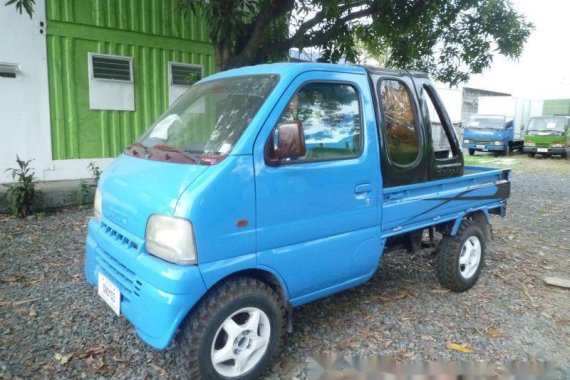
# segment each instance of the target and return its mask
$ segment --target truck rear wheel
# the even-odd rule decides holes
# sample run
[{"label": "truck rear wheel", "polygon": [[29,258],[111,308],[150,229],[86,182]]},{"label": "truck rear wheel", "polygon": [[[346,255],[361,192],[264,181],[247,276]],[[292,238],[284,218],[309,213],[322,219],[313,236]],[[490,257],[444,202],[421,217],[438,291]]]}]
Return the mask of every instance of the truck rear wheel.
[{"label": "truck rear wheel", "polygon": [[468,149],[468,152],[470,156],[476,155],[475,154],[475,149]]},{"label": "truck rear wheel", "polygon": [[536,153],[528,153],[528,157],[533,158],[535,157]]},{"label": "truck rear wheel", "polygon": [[480,275],[484,262],[486,243],[486,234],[483,228],[479,224],[474,221],[468,220],[463,220],[456,236],[447,235],[442,239],[440,249],[437,258],[436,274],[440,283],[445,287],[456,292],[462,292],[471,288],[477,281]]},{"label": "truck rear wheel", "polygon": [[178,367],[183,377],[194,379],[235,379],[242,380],[259,378],[271,361],[279,348],[285,325],[285,311],[282,301],[275,291],[263,282],[249,278],[236,278],[229,281],[215,289],[203,299],[187,320],[178,337],[177,357]]}]

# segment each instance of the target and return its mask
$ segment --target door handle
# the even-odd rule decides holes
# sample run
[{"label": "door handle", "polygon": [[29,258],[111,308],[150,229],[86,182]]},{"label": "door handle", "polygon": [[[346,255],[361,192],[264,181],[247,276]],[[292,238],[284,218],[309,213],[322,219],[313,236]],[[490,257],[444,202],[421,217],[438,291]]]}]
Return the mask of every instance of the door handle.
[{"label": "door handle", "polygon": [[360,184],[356,186],[354,192],[356,193],[354,194],[360,195],[362,194],[371,192],[371,185],[369,184]]},{"label": "door handle", "polygon": [[389,194],[386,198],[389,200],[395,200],[402,199],[404,195],[404,193],[402,192],[397,193]]}]

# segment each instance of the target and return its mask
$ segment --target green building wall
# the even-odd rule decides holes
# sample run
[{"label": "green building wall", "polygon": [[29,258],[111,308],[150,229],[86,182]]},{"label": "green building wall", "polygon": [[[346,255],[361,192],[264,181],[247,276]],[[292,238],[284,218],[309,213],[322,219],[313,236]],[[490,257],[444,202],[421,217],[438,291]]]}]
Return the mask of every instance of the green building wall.
[{"label": "green building wall", "polygon": [[566,115],[570,116],[570,99],[557,99],[555,100],[545,100],[543,108],[543,115],[547,116],[560,115]]},{"label": "green building wall", "polygon": [[[125,147],[133,143],[169,105],[168,61],[202,65],[204,77],[214,72],[213,48],[208,41],[205,25],[200,19],[189,14],[185,18],[177,8],[178,0],[46,0],[48,68],[53,160],[65,159],[113,157],[121,153]],[[91,110],[89,104],[89,87],[88,56],[89,52],[133,57],[134,100],[135,111]]]}]

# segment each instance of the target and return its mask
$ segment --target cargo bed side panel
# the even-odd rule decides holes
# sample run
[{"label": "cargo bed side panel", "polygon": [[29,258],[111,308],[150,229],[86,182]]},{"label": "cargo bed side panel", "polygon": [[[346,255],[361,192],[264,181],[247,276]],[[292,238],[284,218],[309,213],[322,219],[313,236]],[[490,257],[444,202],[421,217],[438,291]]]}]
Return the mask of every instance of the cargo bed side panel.
[{"label": "cargo bed side panel", "polygon": [[464,215],[477,210],[488,210],[504,206],[510,192],[510,170],[475,167],[466,167],[464,176],[444,180],[384,189],[383,194],[383,205],[382,236],[387,237],[457,219]]}]

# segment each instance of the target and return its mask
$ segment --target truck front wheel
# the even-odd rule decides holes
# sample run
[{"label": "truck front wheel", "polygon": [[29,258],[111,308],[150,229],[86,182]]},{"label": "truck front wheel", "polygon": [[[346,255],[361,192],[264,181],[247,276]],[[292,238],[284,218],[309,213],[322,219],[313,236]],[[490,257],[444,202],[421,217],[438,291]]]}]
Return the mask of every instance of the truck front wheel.
[{"label": "truck front wheel", "polygon": [[475,154],[475,149],[468,149],[468,152],[470,156],[476,155]]},{"label": "truck front wheel", "polygon": [[444,287],[456,292],[462,292],[471,288],[477,281],[480,275],[484,262],[486,243],[486,235],[483,228],[479,224],[474,221],[468,220],[463,220],[456,236],[447,235],[442,239],[439,253],[437,259],[436,273],[439,281]]},{"label": "truck front wheel", "polygon": [[268,365],[272,362],[274,355],[278,351],[285,325],[285,311],[282,301],[276,292],[263,282],[249,278],[237,278],[224,283],[205,297],[190,315],[178,337],[177,356],[178,367],[182,376],[194,379],[237,379],[242,380],[259,378]]}]

